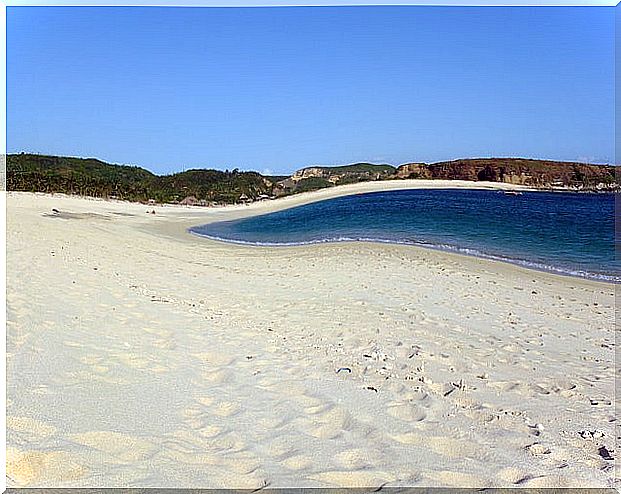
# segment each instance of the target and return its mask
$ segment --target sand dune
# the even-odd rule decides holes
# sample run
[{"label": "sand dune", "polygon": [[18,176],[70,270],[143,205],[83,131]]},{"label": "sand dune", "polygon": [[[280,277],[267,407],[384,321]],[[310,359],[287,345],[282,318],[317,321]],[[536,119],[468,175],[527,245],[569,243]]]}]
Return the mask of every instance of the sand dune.
[{"label": "sand dune", "polygon": [[[403,246],[356,243],[284,248],[256,248],[212,242],[185,233],[188,226],[290,206],[340,193],[336,189],[257,205],[215,209],[151,206],[26,193],[7,193],[7,473],[10,487],[225,487],[230,488],[355,486],[602,487],[617,485],[614,464],[614,285],[530,271],[515,266]],[[397,183],[360,184],[343,190],[350,194],[380,187],[421,185],[405,181]]]}]

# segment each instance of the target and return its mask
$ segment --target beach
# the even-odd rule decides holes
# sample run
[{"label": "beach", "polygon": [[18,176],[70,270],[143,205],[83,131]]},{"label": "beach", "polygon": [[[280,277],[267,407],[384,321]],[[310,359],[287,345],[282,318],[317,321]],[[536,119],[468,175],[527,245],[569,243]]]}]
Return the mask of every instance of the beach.
[{"label": "beach", "polygon": [[191,226],[263,213],[345,194],[418,187],[521,188],[504,184],[404,180],[354,184],[248,205],[213,208],[149,205],[35,193],[7,193],[7,480],[10,487],[154,487],[235,488],[427,486],[468,487],[611,487],[617,485],[614,411],[615,285],[536,271],[509,264],[410,246],[358,242],[290,247],[256,247],[221,243],[187,233]]}]

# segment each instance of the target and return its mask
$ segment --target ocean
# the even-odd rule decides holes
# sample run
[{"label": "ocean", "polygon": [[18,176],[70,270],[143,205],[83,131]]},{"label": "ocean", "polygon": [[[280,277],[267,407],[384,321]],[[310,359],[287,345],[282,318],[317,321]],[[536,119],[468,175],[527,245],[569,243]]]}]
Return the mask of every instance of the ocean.
[{"label": "ocean", "polygon": [[520,195],[509,195],[499,191],[444,189],[419,189],[369,193],[330,199],[263,215],[193,227],[189,230],[195,234],[218,240],[261,246],[285,246],[344,241],[368,241],[414,245],[504,261],[540,270],[619,283],[621,279],[621,263],[614,253],[619,246],[615,239],[615,194],[599,194],[540,192],[525,192]]}]

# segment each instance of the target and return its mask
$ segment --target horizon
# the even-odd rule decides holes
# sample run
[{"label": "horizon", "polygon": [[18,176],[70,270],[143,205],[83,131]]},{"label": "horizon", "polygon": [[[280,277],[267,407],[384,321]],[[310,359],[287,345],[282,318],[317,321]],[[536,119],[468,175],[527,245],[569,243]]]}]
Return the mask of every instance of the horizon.
[{"label": "horizon", "polygon": [[284,175],[313,166],[342,166],[359,162],[386,164],[514,157],[595,164],[614,164],[614,7],[455,7],[379,6],[371,7],[169,8],[145,7],[7,7],[7,154],[27,153],[74,157],[95,157],[103,162],[141,167],[159,175],[200,168],[249,170],[266,175]]}]

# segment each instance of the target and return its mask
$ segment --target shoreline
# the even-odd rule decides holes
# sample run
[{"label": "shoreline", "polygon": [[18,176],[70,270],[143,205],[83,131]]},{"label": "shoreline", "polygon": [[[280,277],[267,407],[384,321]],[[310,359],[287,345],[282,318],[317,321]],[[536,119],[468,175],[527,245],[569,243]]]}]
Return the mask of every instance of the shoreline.
[{"label": "shoreline", "polygon": [[464,257],[506,264],[536,272],[585,280],[607,284],[617,285],[621,284],[621,278],[616,278],[612,275],[591,273],[582,271],[571,271],[561,268],[544,266],[530,261],[492,255],[481,252],[474,253],[470,252],[464,252],[458,247],[449,248],[428,244],[378,239],[329,239],[295,243],[256,243],[239,240],[232,240],[210,236],[195,232],[190,229],[186,230],[190,234],[209,241],[258,249],[273,248],[279,249],[284,248],[302,248],[314,245],[320,246],[330,244],[351,244],[364,243],[372,245],[392,245],[417,248]]},{"label": "shoreline", "polygon": [[[483,182],[448,180],[424,180],[405,179],[401,180],[394,180],[363,182],[338,186],[286,196],[272,200],[257,201],[247,204],[238,204],[213,207],[170,205],[148,205],[148,207],[173,208],[185,208],[189,211],[196,212],[198,216],[205,216],[206,224],[217,221],[225,221],[274,212],[312,203],[344,196],[377,192],[383,192],[399,190],[428,189],[452,189],[495,190],[539,191],[535,189],[517,185],[492,182]],[[198,225],[186,221],[187,228]],[[220,215],[225,215],[221,220]]]},{"label": "shoreline", "polygon": [[[456,189],[505,191],[512,190],[523,192],[553,192],[505,183],[434,180],[402,180],[394,181],[363,182],[303,193],[274,200],[240,206],[245,209],[256,205],[261,211],[247,210],[249,214],[239,213],[231,208],[231,215],[220,219],[207,221],[199,225],[188,226],[186,230],[189,234],[205,240],[261,249],[267,248],[300,247],[311,245],[324,245],[330,243],[364,243],[384,245],[388,244],[419,248],[493,262],[498,262],[533,271],[609,284],[620,284],[621,280],[607,274],[575,272],[555,267],[545,267],[531,261],[488,254],[483,252],[475,253],[463,252],[457,247],[452,249],[439,246],[404,242],[381,240],[331,240],[284,244],[262,244],[211,237],[192,231],[192,228],[216,222],[234,220],[267,214],[321,201],[352,195],[400,190],[433,189],[445,190]],[[222,210],[230,208],[226,205]],[[453,181],[453,187],[448,186]],[[335,190],[341,187],[345,190]]]},{"label": "shoreline", "polygon": [[[487,263],[499,263],[517,269],[580,280],[614,286],[621,284],[621,281],[579,275],[524,265],[520,260],[506,259],[499,259],[492,256],[478,255],[422,245],[393,242],[359,241],[315,242],[298,245],[259,245],[213,238],[189,231],[191,228],[217,222],[234,220],[267,214],[308,204],[345,196],[369,193],[402,190],[430,189],[447,190],[454,189],[533,192],[556,192],[500,182],[491,182],[447,180],[401,179],[393,180],[361,182],[300,193],[271,200],[258,201],[246,204],[235,204],[213,207],[166,204],[152,205],[127,201],[115,200],[93,197],[71,196],[63,194],[54,194],[8,191],[9,194],[30,194],[55,197],[63,197],[114,204],[128,204],[138,207],[177,213],[175,220],[164,225],[156,224],[158,233],[200,242],[214,242],[242,248],[270,249],[301,248],[312,246],[324,246],[328,244],[365,244],[383,246],[388,245],[425,250],[464,259],[473,259]],[[193,219],[185,219],[185,212]]]}]

